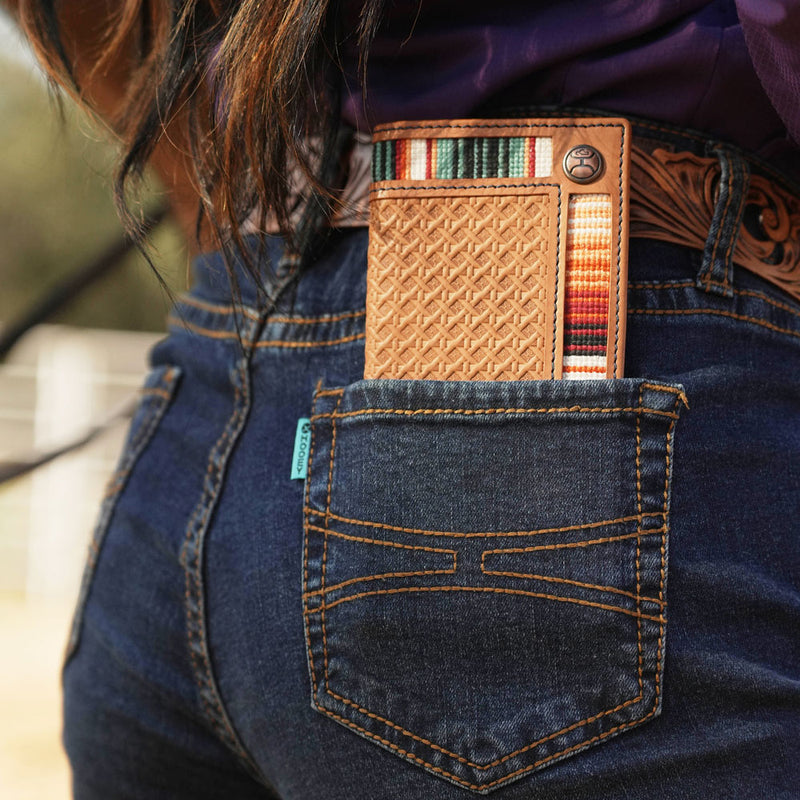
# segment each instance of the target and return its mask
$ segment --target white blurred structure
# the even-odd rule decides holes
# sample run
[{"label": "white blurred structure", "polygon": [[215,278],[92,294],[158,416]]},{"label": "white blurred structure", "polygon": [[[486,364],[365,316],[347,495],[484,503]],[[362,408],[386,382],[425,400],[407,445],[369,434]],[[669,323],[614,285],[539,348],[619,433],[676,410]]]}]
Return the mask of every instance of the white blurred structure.
[{"label": "white blurred structure", "polygon": [[[0,462],[11,461],[34,450],[46,450],[64,444],[106,417],[139,389],[146,369],[146,353],[159,337],[151,334],[73,328],[65,326],[39,326],[22,341],[0,369]],[[32,600],[48,598],[70,600],[76,595],[87,545],[106,480],[114,468],[128,423],[124,420],[83,448],[37,469],[31,474],[0,487],[0,593],[11,593]]]}]

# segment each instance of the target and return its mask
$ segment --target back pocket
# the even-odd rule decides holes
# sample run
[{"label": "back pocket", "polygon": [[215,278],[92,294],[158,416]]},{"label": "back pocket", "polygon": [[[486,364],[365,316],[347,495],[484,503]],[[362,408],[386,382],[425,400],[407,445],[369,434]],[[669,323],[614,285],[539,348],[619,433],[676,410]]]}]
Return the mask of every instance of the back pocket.
[{"label": "back pocket", "polygon": [[305,507],[304,614],[314,708],[373,742],[457,785],[485,793],[654,717],[660,710],[664,653],[668,517],[674,428],[684,397],[679,386],[629,379],[585,382],[558,381],[502,382],[363,381],[340,389],[319,390],[315,397]]}]

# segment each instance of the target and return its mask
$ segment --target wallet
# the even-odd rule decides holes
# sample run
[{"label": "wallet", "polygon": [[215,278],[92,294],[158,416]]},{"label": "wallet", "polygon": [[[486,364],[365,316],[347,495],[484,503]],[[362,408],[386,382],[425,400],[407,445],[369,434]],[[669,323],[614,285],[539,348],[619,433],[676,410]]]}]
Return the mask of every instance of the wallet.
[{"label": "wallet", "polygon": [[399,122],[375,128],[370,206],[365,356],[365,378],[389,379],[474,380],[593,379],[622,377],[625,340],[630,130],[627,120],[614,118],[551,118]]}]

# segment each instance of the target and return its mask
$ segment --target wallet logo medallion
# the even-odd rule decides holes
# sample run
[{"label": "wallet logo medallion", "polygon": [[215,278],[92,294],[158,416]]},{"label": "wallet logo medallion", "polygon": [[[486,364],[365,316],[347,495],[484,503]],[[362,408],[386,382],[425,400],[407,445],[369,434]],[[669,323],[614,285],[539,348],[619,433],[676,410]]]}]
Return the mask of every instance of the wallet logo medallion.
[{"label": "wallet logo medallion", "polygon": [[578,183],[584,184],[592,182],[602,174],[604,166],[604,161],[600,153],[593,147],[581,144],[571,148],[564,157],[563,168],[566,175],[572,180]]}]

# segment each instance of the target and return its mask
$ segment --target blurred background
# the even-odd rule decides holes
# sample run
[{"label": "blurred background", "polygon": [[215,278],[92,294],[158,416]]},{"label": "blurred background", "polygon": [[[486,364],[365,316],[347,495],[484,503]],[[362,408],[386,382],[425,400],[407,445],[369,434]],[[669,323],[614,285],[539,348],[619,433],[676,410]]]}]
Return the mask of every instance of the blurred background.
[{"label": "blurred background", "polygon": [[[124,418],[85,447],[0,487],[0,798],[12,800],[66,800],[69,796],[69,773],[60,743],[60,664],[90,534],[105,482],[113,469],[127,427]],[[0,332],[56,285],[122,238],[111,198],[111,177],[117,153],[111,136],[65,99],[61,112],[32,56],[8,17],[0,10]],[[47,450],[76,438],[135,394],[144,376],[148,349],[161,337],[170,300],[144,259],[135,252],[56,317],[25,336],[0,365],[0,467],[27,457],[32,451]],[[153,255],[160,273],[174,294],[186,289],[187,257],[178,228],[167,221],[152,236]],[[147,198],[152,205],[160,203],[155,185]]]}]

